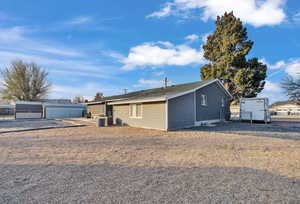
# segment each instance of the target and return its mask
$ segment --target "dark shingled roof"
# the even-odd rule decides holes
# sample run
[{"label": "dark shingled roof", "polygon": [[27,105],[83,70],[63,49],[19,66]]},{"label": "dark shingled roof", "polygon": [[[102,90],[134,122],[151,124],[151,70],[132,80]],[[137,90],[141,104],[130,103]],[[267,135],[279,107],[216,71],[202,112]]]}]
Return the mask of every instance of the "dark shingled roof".
[{"label": "dark shingled roof", "polygon": [[132,92],[126,94],[110,96],[109,97],[105,97],[99,102],[103,101],[116,100],[120,100],[131,99],[129,100],[139,99],[150,98],[167,96],[174,95],[191,90],[192,90],[198,87],[214,81],[215,80],[207,80],[203,81],[199,81],[190,83],[175,85],[169,86],[165,88],[165,87],[150,89]]}]

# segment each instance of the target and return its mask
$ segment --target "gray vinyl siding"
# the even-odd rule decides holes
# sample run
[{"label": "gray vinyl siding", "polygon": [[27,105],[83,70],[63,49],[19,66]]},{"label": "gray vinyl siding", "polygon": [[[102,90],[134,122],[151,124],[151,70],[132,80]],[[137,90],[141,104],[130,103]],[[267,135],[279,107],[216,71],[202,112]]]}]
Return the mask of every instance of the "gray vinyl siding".
[{"label": "gray vinyl siding", "polygon": [[[229,113],[229,105],[230,99],[228,95],[225,92],[217,83],[213,83],[200,89],[196,91],[196,119],[197,121],[216,120],[220,119],[225,119],[227,114]],[[201,95],[203,94],[207,96],[207,106],[201,105]],[[223,96],[225,100],[225,104],[223,108],[221,105],[222,101]]]},{"label": "gray vinyl siding", "polygon": [[129,104],[115,105],[113,105],[113,118],[114,124],[121,125],[126,125],[136,127],[137,127],[166,130],[165,124],[166,124],[165,102],[154,102],[152,103],[143,103],[142,106],[142,118],[133,118],[129,117]]},{"label": "gray vinyl siding", "polygon": [[194,126],[195,117],[194,100],[194,92],[189,94],[188,94],[171,99],[168,102],[168,129],[172,130],[173,129],[177,129],[192,126]]}]

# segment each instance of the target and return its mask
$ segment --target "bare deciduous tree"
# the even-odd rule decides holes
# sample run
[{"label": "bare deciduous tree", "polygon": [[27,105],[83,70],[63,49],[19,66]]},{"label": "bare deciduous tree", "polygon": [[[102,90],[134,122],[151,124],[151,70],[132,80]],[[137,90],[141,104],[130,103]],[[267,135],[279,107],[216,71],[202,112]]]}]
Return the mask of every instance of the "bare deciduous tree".
[{"label": "bare deciduous tree", "polygon": [[292,100],[300,100],[300,78],[298,79],[297,79],[290,77],[286,77],[281,84],[282,88],[284,89],[287,96]]},{"label": "bare deciduous tree", "polygon": [[94,98],[94,101],[100,101],[103,97],[103,93],[99,92],[97,92]]},{"label": "bare deciduous tree", "polygon": [[47,96],[51,88],[51,84],[48,80],[48,73],[36,64],[34,63],[26,63],[21,60],[16,60],[11,62],[11,64],[0,72],[3,78],[1,93],[3,99],[7,100],[11,100],[36,101],[42,99]]}]

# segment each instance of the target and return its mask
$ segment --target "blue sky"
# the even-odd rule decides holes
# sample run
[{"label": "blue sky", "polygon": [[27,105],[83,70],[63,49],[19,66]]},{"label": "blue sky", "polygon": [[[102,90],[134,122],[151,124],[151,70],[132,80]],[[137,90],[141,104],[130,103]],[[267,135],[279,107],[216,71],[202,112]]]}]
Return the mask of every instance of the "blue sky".
[{"label": "blue sky", "polygon": [[241,18],[248,30],[249,39],[254,40],[254,45],[249,57],[257,57],[269,65],[267,83],[265,89],[260,95],[270,97],[272,102],[286,99],[280,87],[280,80],[289,75],[295,77],[300,70],[300,3],[296,0],[175,0],[160,0],[152,1],[130,0],[101,1],[97,0],[82,1],[58,0],[47,1],[25,0],[2,0],[0,10],[0,68],[7,66],[11,60],[21,59],[27,62],[33,61],[49,71],[53,85],[49,98],[72,98],[77,95],[92,98],[98,91],[108,95],[122,93],[125,88],[130,91],[161,86],[163,78],[167,76],[172,84],[182,83],[195,81],[200,79],[199,69],[205,62],[203,56],[202,46],[208,34],[214,30],[214,18],[226,11],[234,11],[235,15]]}]

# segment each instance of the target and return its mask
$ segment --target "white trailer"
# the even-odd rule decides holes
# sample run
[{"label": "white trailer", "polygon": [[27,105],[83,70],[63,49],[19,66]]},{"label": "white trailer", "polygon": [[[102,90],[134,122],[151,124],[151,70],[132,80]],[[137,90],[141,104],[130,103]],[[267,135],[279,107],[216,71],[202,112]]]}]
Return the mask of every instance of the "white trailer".
[{"label": "white trailer", "polygon": [[269,110],[269,102],[268,98],[242,98],[240,101],[240,120],[248,120],[252,122],[253,121],[262,121],[266,123],[267,123],[271,122],[271,118]]}]

